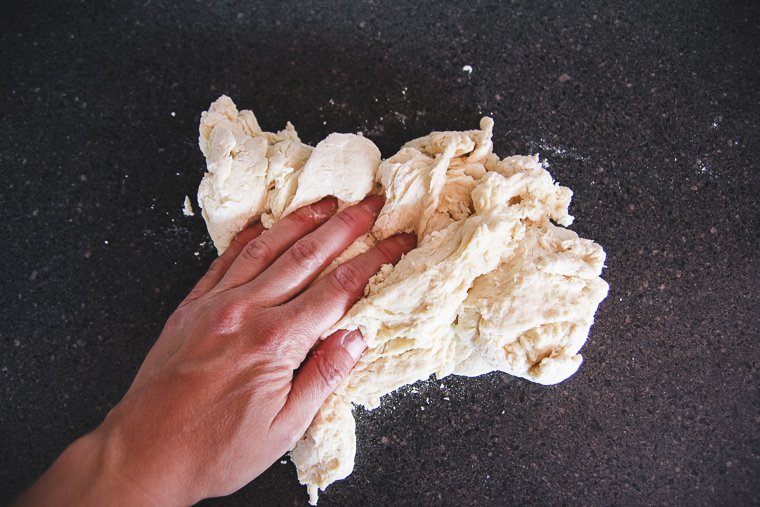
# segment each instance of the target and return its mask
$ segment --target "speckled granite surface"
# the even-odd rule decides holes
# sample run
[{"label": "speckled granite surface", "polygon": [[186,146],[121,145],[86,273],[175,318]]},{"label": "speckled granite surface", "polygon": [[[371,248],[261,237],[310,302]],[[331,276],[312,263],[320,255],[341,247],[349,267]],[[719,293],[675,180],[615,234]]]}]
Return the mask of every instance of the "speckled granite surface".
[{"label": "speckled granite surface", "polygon": [[[389,155],[405,140],[432,130],[473,128],[483,113],[495,116],[497,154],[541,152],[558,181],[574,189],[575,230],[607,248],[610,295],[600,308],[578,375],[549,389],[502,375],[424,383],[371,413],[359,412],[356,472],[324,493],[320,505],[505,505],[756,504],[760,502],[760,319],[759,302],[760,192],[760,8],[758,2],[583,2],[565,6],[548,2],[298,2],[147,2],[8,1],[0,7],[0,209],[0,273],[0,503],[6,503],[40,473],[69,441],[96,425],[125,390],[164,321],[214,256],[201,219],[181,215],[184,194],[193,195],[205,166],[196,145],[198,115],[222,92],[256,111],[264,128],[277,129],[290,118],[308,143],[332,131],[363,131]],[[238,494],[206,505],[302,505],[307,500],[291,465],[277,464]]]}]

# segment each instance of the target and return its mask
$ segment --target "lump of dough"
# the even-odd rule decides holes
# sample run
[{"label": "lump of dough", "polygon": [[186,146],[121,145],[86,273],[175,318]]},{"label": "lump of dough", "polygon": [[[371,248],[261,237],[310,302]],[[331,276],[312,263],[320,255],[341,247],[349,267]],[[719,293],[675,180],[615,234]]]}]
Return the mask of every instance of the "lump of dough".
[{"label": "lump of dough", "polygon": [[345,477],[353,470],[356,442],[352,405],[376,408],[384,396],[402,386],[434,375],[440,378],[450,374],[474,376],[497,370],[543,384],[555,384],[574,374],[583,360],[578,352],[586,341],[597,307],[607,294],[608,286],[600,277],[606,255],[600,246],[564,228],[574,221],[568,210],[573,192],[555,183],[536,155],[500,158],[492,152],[493,120],[483,117],[479,129],[459,132],[437,132],[409,142],[385,162],[372,142],[352,134],[332,134],[313,149],[301,143],[291,125],[277,134],[262,132],[251,111],[237,112],[230,100],[222,96],[201,119],[201,147],[210,168],[198,192],[211,235],[221,252],[233,235],[259,216],[267,227],[299,207],[331,194],[348,203],[361,199],[377,185],[387,199],[370,234],[365,234],[329,265],[328,271],[373,246],[377,241],[401,232],[414,232],[419,244],[394,266],[386,265],[370,280],[363,296],[325,336],[338,329],[360,329],[369,347],[344,383],[327,399],[304,436],[290,452],[301,482],[307,486],[311,504],[330,483]]},{"label": "lump of dough", "polygon": [[359,135],[333,133],[317,145],[298,176],[297,189],[285,212],[287,214],[301,207],[315,202],[328,195],[336,196],[340,200],[349,203],[358,202],[372,191],[375,173],[381,158],[379,149],[369,140]]},{"label": "lump of dough", "polygon": [[266,181],[268,140],[262,134],[253,114],[241,116],[230,99],[223,96],[212,104],[208,112],[203,113],[201,119],[199,144],[206,158],[208,171],[201,182],[198,192],[198,202],[213,241],[220,253],[224,251],[235,234],[260,216],[265,203],[267,188]]},{"label": "lump of dough", "polygon": [[577,353],[586,340],[597,307],[608,291],[608,285],[599,277],[605,258],[603,248],[589,240],[581,239],[573,232],[550,224],[528,228],[524,239],[511,255],[506,256],[496,269],[476,280],[459,310],[455,328],[460,338],[474,346],[473,354],[456,367],[455,374],[477,376],[495,369],[542,384],[555,384],[574,374],[583,360]]},{"label": "lump of dough", "polygon": [[416,231],[419,240],[431,229],[439,229],[456,219],[464,218],[469,210],[469,192],[477,179],[485,173],[482,163],[492,147],[491,137],[493,120],[485,117],[481,123],[482,130],[463,132],[436,132],[408,143],[395,155],[380,164],[378,169],[377,180],[385,191],[386,203],[375,223],[373,234],[380,240],[397,233]]},{"label": "lump of dough", "polygon": [[310,503],[316,505],[319,489],[325,489],[330,483],[344,478],[352,472],[356,447],[355,422],[352,412],[352,405],[348,400],[334,392],[317,413],[311,425],[304,436],[291,452],[291,459],[299,464],[299,480],[307,486]]},{"label": "lump of dough", "polygon": [[198,203],[212,239],[220,255],[226,249],[236,234],[255,221],[261,219],[266,228],[296,209],[331,195],[337,197],[343,206],[361,200],[373,189],[374,178],[380,159],[380,151],[371,141],[357,134],[332,134],[313,148],[301,142],[293,126],[289,122],[285,129],[277,133],[263,132],[253,114],[250,110],[239,111],[229,97],[223,96],[210,105],[209,111],[202,113],[199,129],[199,145],[207,163],[207,169],[198,191]]}]

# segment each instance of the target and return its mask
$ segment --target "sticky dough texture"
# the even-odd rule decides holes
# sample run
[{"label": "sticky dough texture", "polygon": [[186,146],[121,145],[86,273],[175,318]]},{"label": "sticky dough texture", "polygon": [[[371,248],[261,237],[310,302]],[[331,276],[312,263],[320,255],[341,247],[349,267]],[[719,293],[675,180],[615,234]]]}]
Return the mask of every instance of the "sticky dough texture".
[{"label": "sticky dough texture", "polygon": [[198,202],[212,239],[220,254],[225,250],[234,236],[248,225],[259,219],[268,227],[293,210],[315,202],[328,195],[333,195],[345,202],[358,202],[372,190],[375,171],[380,161],[380,151],[370,140],[354,134],[332,134],[313,148],[301,142],[292,124],[288,123],[285,129],[277,133],[263,132],[251,110],[238,111],[230,97],[222,96],[201,116],[199,146],[207,161],[207,171],[198,189]]},{"label": "sticky dough texture", "polygon": [[258,218],[268,227],[297,208],[334,194],[344,206],[376,191],[385,194],[386,202],[371,233],[361,238],[332,263],[332,268],[368,249],[377,241],[401,232],[414,232],[419,244],[395,266],[386,265],[370,281],[361,300],[326,335],[337,329],[360,329],[369,348],[345,382],[327,400],[291,454],[301,482],[307,486],[311,503],[316,503],[319,490],[352,473],[356,445],[353,403],[375,409],[383,396],[404,385],[435,375],[439,378],[452,374],[474,376],[497,370],[543,384],[556,384],[575,373],[583,360],[578,352],[585,342],[597,308],[609,289],[600,276],[606,256],[601,246],[565,228],[574,220],[568,213],[572,191],[555,183],[536,156],[514,156],[501,159],[492,153],[492,119],[483,117],[478,130],[459,132],[436,132],[405,144],[399,152],[383,162],[374,143],[356,134],[332,134],[313,148],[301,143],[292,124],[276,134],[262,131],[251,111],[238,111],[231,99],[222,95],[201,117],[200,146],[209,167],[199,188],[198,201],[218,252],[224,251],[233,236]]}]

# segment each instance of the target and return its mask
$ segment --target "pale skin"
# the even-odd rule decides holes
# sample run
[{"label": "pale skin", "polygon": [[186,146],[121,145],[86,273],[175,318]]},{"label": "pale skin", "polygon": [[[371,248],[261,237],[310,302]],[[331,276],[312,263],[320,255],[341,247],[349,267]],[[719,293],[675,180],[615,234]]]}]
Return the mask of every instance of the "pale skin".
[{"label": "pale skin", "polygon": [[356,239],[369,230],[383,203],[376,195],[336,214],[337,202],[331,197],[292,213],[267,231],[259,224],[240,232],[172,315],[139,370],[128,392],[96,429],[72,443],[34,485],[17,500],[14,505],[112,505],[189,505],[209,497],[229,495],[250,482],[295,445],[328,395],[344,380],[367,347],[359,331],[338,331],[320,342],[320,337],[337,322],[361,296],[368,281],[383,264],[394,263],[416,245],[413,235],[403,234],[387,239],[311,284],[330,262]]}]

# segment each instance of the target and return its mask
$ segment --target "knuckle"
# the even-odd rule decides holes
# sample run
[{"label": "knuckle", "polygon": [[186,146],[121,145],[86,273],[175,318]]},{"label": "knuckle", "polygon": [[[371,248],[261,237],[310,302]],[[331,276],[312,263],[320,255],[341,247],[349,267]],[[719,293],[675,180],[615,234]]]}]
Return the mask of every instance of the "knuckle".
[{"label": "knuckle", "polygon": [[257,345],[257,349],[264,352],[268,355],[286,361],[298,356],[297,350],[298,336],[294,336],[294,331],[282,323],[288,320],[284,315],[273,314],[271,310],[267,310],[262,313],[258,314],[255,332],[255,341]]},{"label": "knuckle", "polygon": [[183,301],[177,309],[171,314],[166,323],[164,329],[174,329],[181,328],[183,324],[187,318],[187,305],[192,304],[187,301]]},{"label": "knuckle", "polygon": [[246,245],[243,249],[240,255],[246,262],[256,263],[267,260],[270,256],[271,250],[269,246],[265,240],[261,238],[257,238]]},{"label": "knuckle", "polygon": [[387,241],[382,241],[375,246],[377,250],[380,254],[384,262],[389,262],[397,257],[397,248],[391,243]]},{"label": "knuckle", "polygon": [[232,248],[236,248],[240,249],[244,248],[246,244],[244,240],[241,238],[242,234],[242,233],[238,233],[238,234],[234,236],[230,243],[228,247],[228,249]]},{"label": "knuckle", "polygon": [[304,237],[296,242],[289,250],[289,254],[292,260],[298,265],[308,269],[311,268],[315,268],[320,265],[323,259],[322,250],[318,242],[313,239],[308,237]]},{"label": "knuckle", "polygon": [[208,273],[214,275],[220,275],[227,271],[227,264],[225,258],[221,256],[215,259],[211,264],[208,270]]},{"label": "knuckle", "polygon": [[234,302],[224,305],[218,306],[212,310],[209,320],[210,334],[218,336],[227,336],[239,334],[244,329],[247,318],[248,309],[248,305],[242,303]]},{"label": "knuckle", "polygon": [[275,325],[267,325],[258,327],[256,334],[256,341],[261,349],[268,352],[277,357],[281,357],[289,353],[286,349],[287,338],[281,330]]},{"label": "knuckle", "polygon": [[292,213],[290,215],[291,220],[297,224],[303,226],[311,226],[314,222],[314,214],[310,208],[310,206],[306,206],[298,209]]},{"label": "knuckle", "polygon": [[331,359],[337,359],[335,355],[328,357],[326,354],[316,351],[313,357],[321,379],[329,390],[333,390],[338,386],[345,376],[347,371],[345,364],[343,362]]},{"label": "knuckle", "polygon": [[355,265],[350,262],[336,268],[331,278],[334,285],[338,290],[351,293],[363,289],[367,282],[367,280],[362,271]]},{"label": "knuckle", "polygon": [[336,215],[336,220],[340,221],[345,225],[350,228],[358,228],[363,227],[366,225],[362,219],[360,212],[355,208],[351,208],[345,210],[341,212]]}]

